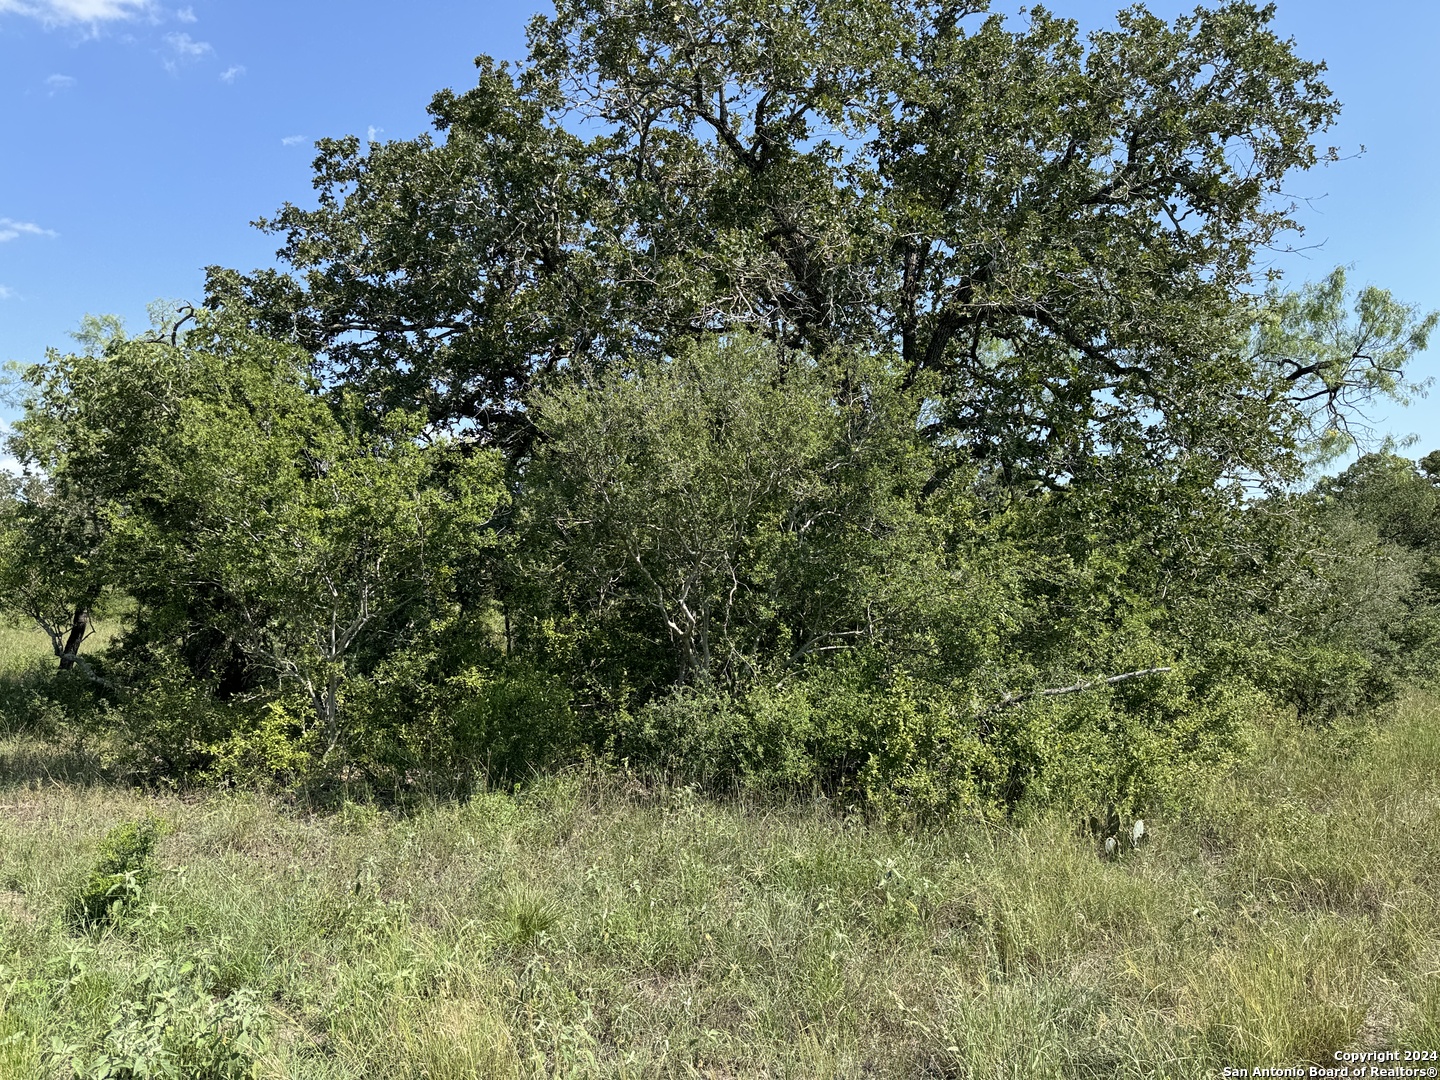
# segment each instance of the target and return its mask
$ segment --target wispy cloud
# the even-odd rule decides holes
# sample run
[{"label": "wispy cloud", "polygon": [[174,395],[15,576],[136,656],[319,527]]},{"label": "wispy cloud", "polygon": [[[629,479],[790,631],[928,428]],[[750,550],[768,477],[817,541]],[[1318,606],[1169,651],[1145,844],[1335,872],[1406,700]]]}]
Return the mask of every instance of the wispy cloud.
[{"label": "wispy cloud", "polygon": [[1,302],[11,299],[15,295],[14,290],[7,286],[0,284],[0,302]]},{"label": "wispy cloud", "polygon": [[164,39],[166,43],[176,55],[186,59],[197,59],[214,51],[212,47],[208,42],[194,40],[188,33],[168,33]]},{"label": "wispy cloud", "polygon": [[224,71],[219,74],[220,81],[227,83],[232,83],[238,78],[246,73],[246,68],[242,65],[232,65]]},{"label": "wispy cloud", "polygon": [[375,142],[378,135],[384,131],[384,129],[373,125],[367,126],[367,142]]},{"label": "wispy cloud", "polygon": [[162,65],[166,71],[173,75],[178,74],[181,66],[195,63],[214,52],[209,42],[195,40],[186,32],[173,32],[165,35],[163,40],[170,55],[162,57]]},{"label": "wispy cloud", "polygon": [[179,9],[175,12],[175,16],[180,23],[191,24],[198,22],[198,18],[195,14],[193,8],[188,6]]},{"label": "wispy cloud", "polygon": [[69,89],[76,85],[77,80],[73,76],[57,73],[49,75],[45,80],[45,84],[49,89],[49,96],[54,96],[59,93]]},{"label": "wispy cloud", "polygon": [[150,12],[154,5],[153,0],[0,0],[0,15],[11,14],[35,18],[48,25],[92,24],[125,19]]},{"label": "wispy cloud", "polygon": [[302,135],[291,135],[283,137],[280,141],[285,146],[293,146],[301,143],[305,141],[306,137]]},{"label": "wispy cloud", "polygon": [[57,234],[53,231],[30,222],[19,221],[6,217],[0,217],[0,242],[10,241],[24,235],[55,237]]}]

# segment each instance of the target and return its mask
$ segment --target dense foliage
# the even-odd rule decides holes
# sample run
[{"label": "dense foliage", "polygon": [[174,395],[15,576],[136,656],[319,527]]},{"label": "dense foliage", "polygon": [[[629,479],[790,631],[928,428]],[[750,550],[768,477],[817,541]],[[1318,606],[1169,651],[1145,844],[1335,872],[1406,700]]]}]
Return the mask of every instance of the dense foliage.
[{"label": "dense foliage", "polygon": [[[1330,154],[1317,141],[1338,110],[1317,65],[1271,31],[1272,9],[1228,2],[1167,23],[1136,7],[1092,35],[1037,8],[1016,26],[975,3],[566,0],[531,26],[529,58],[515,69],[481,58],[476,89],[434,98],[435,134],[386,144],[322,140],[315,165],[316,207],[287,206],[261,226],[282,235],[289,273],[211,269],[206,311],[177,313],[140,338],[96,322],[81,344],[26,371],[26,411],[11,448],[26,470],[0,503],[5,604],[48,632],[68,679],[14,697],[98,725],[149,775],[362,780],[392,792],[423,780],[516,779],[582,752],[632,759],[709,783],[812,787],[901,814],[1001,809],[1031,798],[1131,809],[1170,797],[1245,746],[1248,718],[1270,701],[1319,723],[1387,701],[1432,655],[1439,584],[1436,484],[1405,460],[1375,454],[1302,496],[1305,471],[1361,444],[1367,406],[1423,389],[1406,370],[1437,322],[1372,286],[1352,292],[1342,271],[1293,292],[1256,278],[1256,255],[1295,228],[1282,199],[1285,178]],[[104,655],[80,651],[95,617],[121,627]]]}]

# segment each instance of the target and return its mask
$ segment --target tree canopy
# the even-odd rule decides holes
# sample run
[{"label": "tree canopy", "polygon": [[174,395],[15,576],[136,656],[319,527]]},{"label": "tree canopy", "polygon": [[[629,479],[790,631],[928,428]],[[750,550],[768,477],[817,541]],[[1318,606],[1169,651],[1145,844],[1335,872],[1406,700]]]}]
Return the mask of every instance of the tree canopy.
[{"label": "tree canopy", "polygon": [[211,303],[244,296],[265,325],[323,356],[335,375],[362,388],[377,408],[421,408],[434,423],[458,424],[522,455],[533,435],[523,398],[547,377],[669,355],[679,341],[746,328],[793,349],[895,352],[907,381],[932,372],[939,381],[927,418],[932,438],[1008,473],[1049,481],[1080,474],[1097,455],[1142,445],[1149,454],[1205,454],[1225,469],[1266,469],[1278,401],[1312,398],[1314,387],[1278,354],[1258,364],[1241,343],[1256,316],[1257,258],[1296,227],[1283,194],[1285,177],[1331,153],[1317,141],[1338,113],[1322,69],[1270,29],[1274,8],[1230,2],[1167,23],[1137,7],[1121,13],[1117,30],[1082,34],[1076,23],[1036,8],[1017,26],[975,4],[635,0],[564,3],[530,25],[530,57],[514,69],[481,57],[478,86],[431,102],[436,134],[381,144],[341,138],[318,143],[315,209],[288,205],[260,226],[281,235],[294,275],[211,273]]}]

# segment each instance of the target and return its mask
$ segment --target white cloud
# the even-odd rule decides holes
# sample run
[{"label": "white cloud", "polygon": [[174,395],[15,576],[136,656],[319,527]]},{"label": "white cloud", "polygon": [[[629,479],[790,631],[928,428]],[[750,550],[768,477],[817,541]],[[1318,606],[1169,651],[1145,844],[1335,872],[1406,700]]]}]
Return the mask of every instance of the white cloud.
[{"label": "white cloud", "polygon": [[242,65],[233,65],[218,75],[220,81],[227,83],[233,83],[236,79],[245,74],[246,68]]},{"label": "white cloud", "polygon": [[384,129],[370,124],[367,129],[367,142],[375,142],[378,135],[384,131]]},{"label": "white cloud", "polygon": [[181,23],[190,24],[196,23],[198,19],[194,12],[193,8],[189,6],[179,9],[175,13],[176,17]]},{"label": "white cloud", "polygon": [[0,284],[0,301],[5,301],[11,299],[15,295],[14,290],[7,286]]},{"label": "white cloud", "polygon": [[76,84],[77,80],[71,76],[57,73],[49,75],[45,80],[45,84],[48,88],[52,97],[61,92],[70,89]]},{"label": "white cloud", "polygon": [[283,146],[293,146],[304,142],[306,137],[302,135],[291,135],[282,137],[281,142]]},{"label": "white cloud", "polygon": [[12,240],[23,235],[29,235],[55,237],[56,233],[30,222],[17,221],[6,217],[0,217],[0,242]]},{"label": "white cloud", "polygon": [[64,25],[82,23],[95,23],[125,19],[148,12],[153,8],[153,0],[0,0],[0,14],[14,14],[35,18],[48,25]]},{"label": "white cloud", "polygon": [[196,41],[187,33],[172,33],[166,35],[164,40],[177,55],[186,59],[197,59],[212,52],[213,48],[208,42]]}]

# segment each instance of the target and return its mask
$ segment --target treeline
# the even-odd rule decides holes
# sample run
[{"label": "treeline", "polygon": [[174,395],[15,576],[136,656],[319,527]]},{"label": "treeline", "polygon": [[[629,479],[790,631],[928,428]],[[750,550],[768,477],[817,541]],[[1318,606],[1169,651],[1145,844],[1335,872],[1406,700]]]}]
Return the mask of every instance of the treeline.
[{"label": "treeline", "polygon": [[[1436,322],[1374,287],[1349,291],[1342,270],[1297,291],[1257,287],[1256,257],[1295,228],[1281,200],[1286,176],[1313,165],[1337,107],[1314,64],[1269,30],[1270,10],[1232,2],[1166,23],[1135,9],[1093,35],[1037,10],[1025,25],[921,3],[563,2],[531,26],[529,59],[514,70],[482,58],[477,88],[433,100],[436,135],[383,144],[322,140],[315,165],[316,209],[287,206],[262,226],[283,236],[288,273],[211,270],[204,307],[162,313],[148,335],[93,320],[78,347],[22,371],[24,409],[9,448],[25,469],[0,500],[0,604],[50,635],[59,668],[4,690],[11,724],[90,733],[140,776],[250,782],[365,783],[381,795],[513,780],[586,754],[645,764],[703,784],[818,789],[880,811],[925,815],[1059,799],[1131,809],[1165,800],[1244,749],[1249,723],[1271,705],[1323,724],[1382,705],[1432,664],[1436,640],[1437,463],[1374,453],[1308,491],[1303,478],[1359,445],[1365,408],[1418,390],[1405,374]],[[95,619],[121,628],[103,652],[82,644]]]}]

